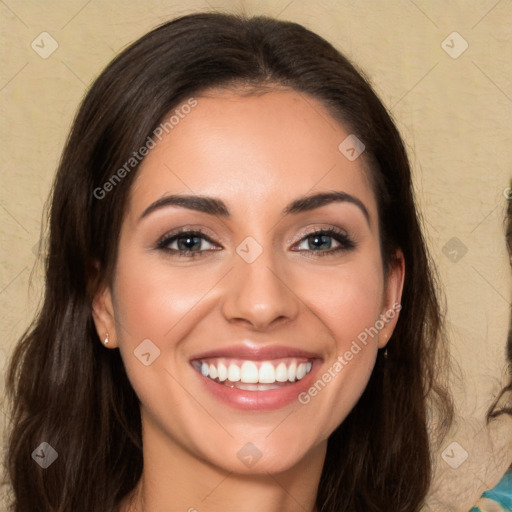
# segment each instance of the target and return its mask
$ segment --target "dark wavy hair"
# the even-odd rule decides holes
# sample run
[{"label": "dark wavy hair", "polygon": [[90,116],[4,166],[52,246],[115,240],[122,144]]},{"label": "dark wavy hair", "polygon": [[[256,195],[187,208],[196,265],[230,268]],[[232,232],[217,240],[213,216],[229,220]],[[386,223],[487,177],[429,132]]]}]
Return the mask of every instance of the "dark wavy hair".
[{"label": "dark wavy hair", "polygon": [[[509,318],[509,329],[507,341],[506,352],[507,366],[509,378],[508,382],[495,399],[489,408],[486,416],[488,424],[493,419],[505,414],[512,415],[512,313]],[[510,263],[512,266],[512,179],[507,190],[507,206],[505,222],[506,228],[506,233],[505,240]],[[510,467],[512,471],[512,462]]]},{"label": "dark wavy hair", "polygon": [[[127,377],[119,351],[105,350],[98,339],[91,315],[91,301],[100,283],[110,283],[116,263],[119,233],[130,188],[136,174],[136,166],[101,200],[93,194],[138,150],[170,111],[188,98],[217,87],[237,89],[242,86],[256,91],[284,87],[321,101],[333,117],[363,141],[378,208],[384,269],[388,269],[399,247],[404,253],[406,270],[400,317],[384,358],[380,350],[372,376],[360,400],[330,438],[316,501],[320,512],[414,512],[420,509],[432,478],[428,421],[429,411],[436,411],[436,425],[447,425],[451,419],[451,401],[441,376],[446,354],[442,332],[443,318],[433,268],[423,237],[413,195],[410,166],[403,143],[391,117],[363,75],[328,42],[298,24],[265,17],[248,18],[225,14],[201,13],[181,17],[152,30],[119,54],[96,79],[81,104],[65,147],[52,190],[44,298],[39,313],[18,344],[8,370],[7,389],[12,406],[6,465],[14,512],[110,512],[119,510],[121,500],[137,485],[143,466],[139,401]],[[60,457],[44,471],[29,455],[44,440],[58,451]]]}]

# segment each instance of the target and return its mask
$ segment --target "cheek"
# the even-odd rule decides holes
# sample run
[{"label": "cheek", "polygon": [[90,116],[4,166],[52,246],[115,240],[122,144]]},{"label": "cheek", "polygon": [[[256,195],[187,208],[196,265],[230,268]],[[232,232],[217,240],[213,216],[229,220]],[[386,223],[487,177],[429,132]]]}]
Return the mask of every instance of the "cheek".
[{"label": "cheek", "polygon": [[[141,401],[146,404],[152,404],[164,388],[170,391],[166,399],[166,407],[184,399],[184,393],[178,381],[183,382],[193,370],[183,362],[187,360],[188,341],[198,327],[206,323],[209,312],[215,304],[215,285],[226,271],[212,265],[172,267],[163,257],[149,257],[143,252],[126,247],[117,263],[114,291],[115,313],[120,352],[130,381]],[[149,352],[150,364],[146,366],[140,356]]]},{"label": "cheek", "polygon": [[335,269],[323,274],[317,274],[309,278],[301,278],[304,289],[300,296],[306,298],[308,305],[332,334],[339,349],[343,348],[347,340],[354,339],[365,329],[374,325],[379,316],[383,298],[383,279],[381,265],[376,261],[367,260],[359,264],[349,265]]},{"label": "cheek", "polygon": [[116,277],[116,318],[121,328],[120,342],[148,338],[156,340],[160,343],[172,337],[170,333],[193,309],[201,298],[215,282],[211,273],[207,274],[188,268],[171,269],[161,262],[151,262],[139,257],[130,258],[129,254],[124,259],[119,261]]},{"label": "cheek", "polygon": [[[331,346],[329,357],[325,360],[320,372],[313,384],[298,400],[312,417],[323,418],[324,422],[318,421],[315,427],[314,436],[318,439],[326,439],[343,421],[357,402],[364,390],[372,373],[377,353],[378,330],[375,326],[379,318],[383,296],[383,282],[382,269],[379,261],[368,258],[364,262],[331,271],[329,276],[316,275],[315,285],[307,295],[308,299],[307,305],[321,322],[324,331],[329,333]],[[324,414],[328,409],[329,415]]]},{"label": "cheek", "polygon": [[159,424],[162,430],[166,430],[165,424],[180,424],[180,420],[175,418],[171,422],[169,411],[184,410],[184,402],[187,398],[187,394],[179,383],[184,381],[183,371],[190,371],[188,367],[183,370],[183,362],[180,340],[185,338],[198,320],[193,314],[200,300],[215,283],[210,271],[209,277],[186,268],[172,269],[160,260],[152,261],[143,255],[126,250],[118,260],[114,290],[116,322],[121,356],[130,382],[138,397],[155,424]]}]

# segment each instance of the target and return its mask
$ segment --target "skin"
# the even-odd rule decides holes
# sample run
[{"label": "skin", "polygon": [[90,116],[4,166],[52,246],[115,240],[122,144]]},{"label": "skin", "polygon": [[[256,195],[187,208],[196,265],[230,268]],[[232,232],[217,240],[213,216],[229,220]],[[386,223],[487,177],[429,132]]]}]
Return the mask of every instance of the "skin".
[{"label": "skin", "polygon": [[[188,511],[312,511],[329,436],[351,411],[367,384],[379,348],[384,347],[396,324],[398,313],[306,406],[296,401],[284,407],[268,411],[242,411],[218,401],[203,389],[197,371],[188,363],[191,357],[214,347],[227,347],[247,338],[260,345],[281,345],[316,352],[322,358],[319,377],[348,349],[359,334],[400,301],[405,271],[402,254],[385,281],[379,243],[377,207],[363,156],[349,162],[337,147],[351,132],[334,120],[318,100],[290,90],[277,90],[258,95],[216,90],[196,98],[199,104],[146,156],[135,180],[120,235],[118,258],[112,287],[105,286],[94,299],[93,314],[100,340],[109,332],[108,349],[120,349],[129,378],[141,402],[145,469],[136,491],[124,501],[121,509],[151,512]],[[223,199],[232,216],[225,218],[174,206],[157,209],[140,220],[145,208],[168,194],[196,194]],[[341,190],[359,199],[369,212],[369,222],[359,207],[349,202],[334,202],[305,213],[281,215],[282,208],[301,196]],[[203,229],[213,243],[203,239],[199,258],[179,257],[168,251],[178,248],[176,240],[165,250],[156,248],[161,237],[182,227]],[[320,256],[340,245],[333,237],[319,249],[305,235],[331,226],[346,232],[356,248]],[[236,247],[249,235],[264,249],[261,255],[250,265],[236,253]],[[160,356],[146,367],[132,353],[143,339],[149,339],[160,349]],[[261,459],[249,469],[236,454],[249,441],[261,451]]]}]

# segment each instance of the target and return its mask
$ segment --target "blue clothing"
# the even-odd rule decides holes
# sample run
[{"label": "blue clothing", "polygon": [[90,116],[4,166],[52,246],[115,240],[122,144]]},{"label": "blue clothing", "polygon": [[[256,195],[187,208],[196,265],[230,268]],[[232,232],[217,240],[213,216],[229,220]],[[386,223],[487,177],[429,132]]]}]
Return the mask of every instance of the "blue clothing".
[{"label": "blue clothing", "polygon": [[497,485],[492,489],[485,491],[482,495],[479,501],[469,512],[482,512],[493,511],[512,512],[512,470],[508,470],[504,475]]}]

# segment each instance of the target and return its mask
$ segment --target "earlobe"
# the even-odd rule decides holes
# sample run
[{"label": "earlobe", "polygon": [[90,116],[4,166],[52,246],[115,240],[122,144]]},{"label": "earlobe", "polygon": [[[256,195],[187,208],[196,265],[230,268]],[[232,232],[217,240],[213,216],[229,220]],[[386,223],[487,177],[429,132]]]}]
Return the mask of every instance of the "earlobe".
[{"label": "earlobe", "polygon": [[398,249],[395,254],[393,263],[389,270],[386,281],[385,290],[384,305],[381,317],[385,324],[379,334],[379,348],[385,347],[392,335],[398,321],[399,313],[401,309],[401,301],[405,275],[405,261],[402,250]]},{"label": "earlobe", "polygon": [[92,302],[92,314],[98,336],[102,343],[109,348],[117,348],[117,340],[115,324],[115,316],[111,292],[109,287],[105,287],[96,294]]}]

